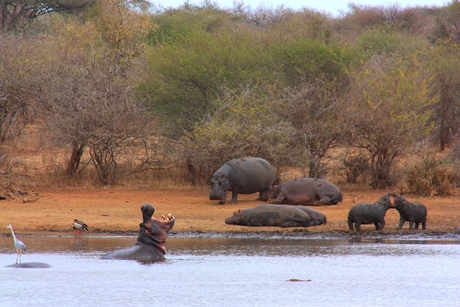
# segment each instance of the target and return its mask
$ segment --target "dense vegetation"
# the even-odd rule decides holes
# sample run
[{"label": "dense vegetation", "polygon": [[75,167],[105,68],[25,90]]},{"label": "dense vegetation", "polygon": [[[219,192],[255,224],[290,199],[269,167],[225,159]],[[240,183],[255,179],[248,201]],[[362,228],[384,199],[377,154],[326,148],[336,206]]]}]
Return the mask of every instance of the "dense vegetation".
[{"label": "dense vegetation", "polygon": [[[25,145],[17,140],[32,126],[42,147],[62,158],[53,160],[56,166],[50,174],[66,184],[82,180],[82,171],[91,168],[99,183],[105,185],[118,184],[123,177],[168,170],[194,184],[205,184],[213,171],[230,158],[250,155],[264,157],[274,165],[279,177],[284,170],[295,168],[304,176],[334,178],[337,182],[367,183],[373,188],[386,188],[400,185],[416,193],[450,195],[457,186],[460,177],[453,171],[458,165],[460,148],[457,142],[460,125],[460,3],[456,2],[440,7],[361,6],[351,5],[349,10],[338,17],[307,9],[297,11],[282,7],[250,9],[241,4],[227,11],[208,1],[197,7],[186,3],[178,9],[153,9],[146,1],[97,0],[93,1],[25,1],[21,2],[5,1],[0,8],[0,168],[3,187],[8,189],[19,175],[26,176],[27,172],[19,169],[13,149]],[[23,4],[30,14],[14,15]]]}]

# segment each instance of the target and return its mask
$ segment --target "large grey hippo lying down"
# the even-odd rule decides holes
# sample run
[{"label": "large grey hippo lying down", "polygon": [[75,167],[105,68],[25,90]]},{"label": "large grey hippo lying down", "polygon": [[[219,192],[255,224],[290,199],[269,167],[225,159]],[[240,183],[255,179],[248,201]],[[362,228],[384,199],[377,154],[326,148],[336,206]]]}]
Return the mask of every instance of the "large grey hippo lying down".
[{"label": "large grey hippo lying down", "polygon": [[106,254],[102,256],[102,259],[118,259],[144,261],[156,261],[163,260],[166,252],[165,245],[167,234],[174,225],[176,218],[170,215],[162,221],[153,218],[154,208],[151,204],[144,204],[141,208],[143,218],[143,222],[139,224],[140,228],[138,238],[134,246],[128,248],[115,251]]},{"label": "large grey hippo lying down", "polygon": [[234,212],[232,216],[225,219],[225,224],[230,224],[248,226],[270,226],[293,227],[309,227],[311,221],[310,217],[305,211],[301,210],[295,206],[268,204],[263,204],[255,207]]},{"label": "large grey hippo lying down", "polygon": [[335,185],[327,180],[315,178],[298,178],[289,180],[279,185],[271,186],[260,192],[260,200],[278,204],[310,205],[335,205],[343,200],[342,191]]}]

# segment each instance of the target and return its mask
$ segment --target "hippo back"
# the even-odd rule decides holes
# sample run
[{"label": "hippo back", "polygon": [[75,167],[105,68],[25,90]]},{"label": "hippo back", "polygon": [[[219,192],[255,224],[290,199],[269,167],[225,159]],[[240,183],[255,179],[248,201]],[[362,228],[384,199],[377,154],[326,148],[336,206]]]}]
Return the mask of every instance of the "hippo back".
[{"label": "hippo back", "polygon": [[101,259],[108,259],[129,260],[133,260],[145,262],[146,261],[160,261],[164,259],[164,253],[160,250],[151,247],[145,244],[140,242],[136,242],[134,246],[127,248],[114,251],[108,253],[102,256]]},{"label": "hippo back", "polygon": [[371,224],[382,220],[385,216],[388,209],[393,206],[394,201],[390,200],[390,194],[388,193],[380,197],[378,201],[374,203],[370,202],[363,202],[358,204],[354,206],[349,210],[348,219],[349,221],[354,222],[358,221],[363,224]]},{"label": "hippo back", "polygon": [[267,189],[272,183],[274,179],[274,170],[270,163],[264,159],[256,157],[244,157],[246,158],[234,159],[227,162],[214,173],[211,179],[211,190],[209,196],[210,200],[219,200],[221,204],[225,203],[227,196],[227,191],[232,190],[232,203],[237,202],[238,193],[245,194],[252,194]]},{"label": "hippo back", "polygon": [[310,218],[308,214],[294,206],[290,206],[267,204],[264,204],[251,208],[234,212],[232,216],[225,219],[226,224],[230,224],[252,226],[283,226],[290,222],[295,224],[295,226],[299,226],[308,227],[310,224]]},{"label": "hippo back", "polygon": [[273,198],[272,202],[284,204],[307,205],[334,205],[342,201],[342,192],[336,185],[324,179],[312,178],[298,178],[294,179],[291,179],[279,185],[270,187],[260,193],[261,200],[266,201]]},{"label": "hippo back", "polygon": [[246,194],[250,194],[258,192],[268,187],[273,183],[274,177],[274,170],[270,163],[263,158],[251,157],[245,157],[247,158],[235,159],[226,163],[235,170],[234,184],[239,187],[239,193]]}]

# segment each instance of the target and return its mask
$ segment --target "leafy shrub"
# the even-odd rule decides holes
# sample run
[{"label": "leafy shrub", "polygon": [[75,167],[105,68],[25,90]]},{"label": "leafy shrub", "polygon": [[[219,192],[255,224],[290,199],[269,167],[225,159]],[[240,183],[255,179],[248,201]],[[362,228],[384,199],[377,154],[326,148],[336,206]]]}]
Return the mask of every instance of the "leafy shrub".
[{"label": "leafy shrub", "polygon": [[262,87],[250,87],[235,92],[229,91],[224,98],[216,102],[216,111],[205,120],[195,127],[195,131],[182,139],[189,170],[194,177],[192,182],[199,183],[207,182],[212,174],[224,163],[231,159],[247,156],[255,156],[264,158],[270,162],[275,168],[292,165],[291,157],[296,157],[295,146],[292,142],[294,133],[291,125],[277,117],[271,107],[274,98],[270,96],[268,92],[262,95],[259,91]]},{"label": "leafy shrub", "polygon": [[428,154],[407,168],[405,172],[407,186],[410,192],[418,195],[427,196],[432,196],[435,194],[442,196],[448,196],[453,195],[458,181],[459,177],[453,168],[451,167],[442,160],[438,159],[435,155]]},{"label": "leafy shrub", "polygon": [[369,170],[369,163],[368,159],[365,155],[354,152],[353,153],[347,152],[343,155],[342,161],[343,165],[343,175],[348,183],[356,184],[365,177],[365,173]]}]

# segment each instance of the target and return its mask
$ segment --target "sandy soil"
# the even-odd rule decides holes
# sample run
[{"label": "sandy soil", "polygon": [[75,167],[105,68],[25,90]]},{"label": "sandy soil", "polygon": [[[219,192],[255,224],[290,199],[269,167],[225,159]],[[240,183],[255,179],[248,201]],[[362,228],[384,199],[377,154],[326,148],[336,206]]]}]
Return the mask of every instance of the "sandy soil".
[{"label": "sandy soil", "polygon": [[[136,233],[141,219],[140,206],[145,203],[151,203],[156,209],[154,216],[158,218],[163,214],[172,213],[176,218],[176,223],[172,231],[177,234],[182,232],[201,233],[222,233],[261,232],[265,233],[286,232],[290,234],[313,233],[352,233],[347,227],[347,215],[350,208],[357,203],[362,202],[375,201],[388,191],[360,190],[343,190],[344,198],[343,202],[333,206],[318,206],[314,208],[323,212],[328,218],[327,225],[305,228],[253,227],[226,225],[224,219],[237,210],[249,208],[262,203],[256,200],[258,194],[240,195],[238,203],[219,205],[217,201],[209,201],[209,189],[122,189],[118,188],[96,189],[70,189],[33,191],[30,196],[0,201],[0,225],[13,224],[16,233],[38,235],[51,232],[73,234],[70,225],[74,218],[82,220],[88,224],[90,231],[84,235],[107,233],[122,233],[127,234]],[[428,217],[426,234],[435,234],[452,233],[460,224],[460,196],[446,198],[434,197],[427,198],[405,195],[406,200],[423,202],[428,207]],[[407,222],[401,231],[396,229],[400,214],[392,208],[386,214],[386,225],[383,231],[376,232],[373,225],[362,225],[363,231],[369,233],[412,234],[423,230],[409,231]],[[9,235],[9,228],[1,227],[0,234]]]}]

